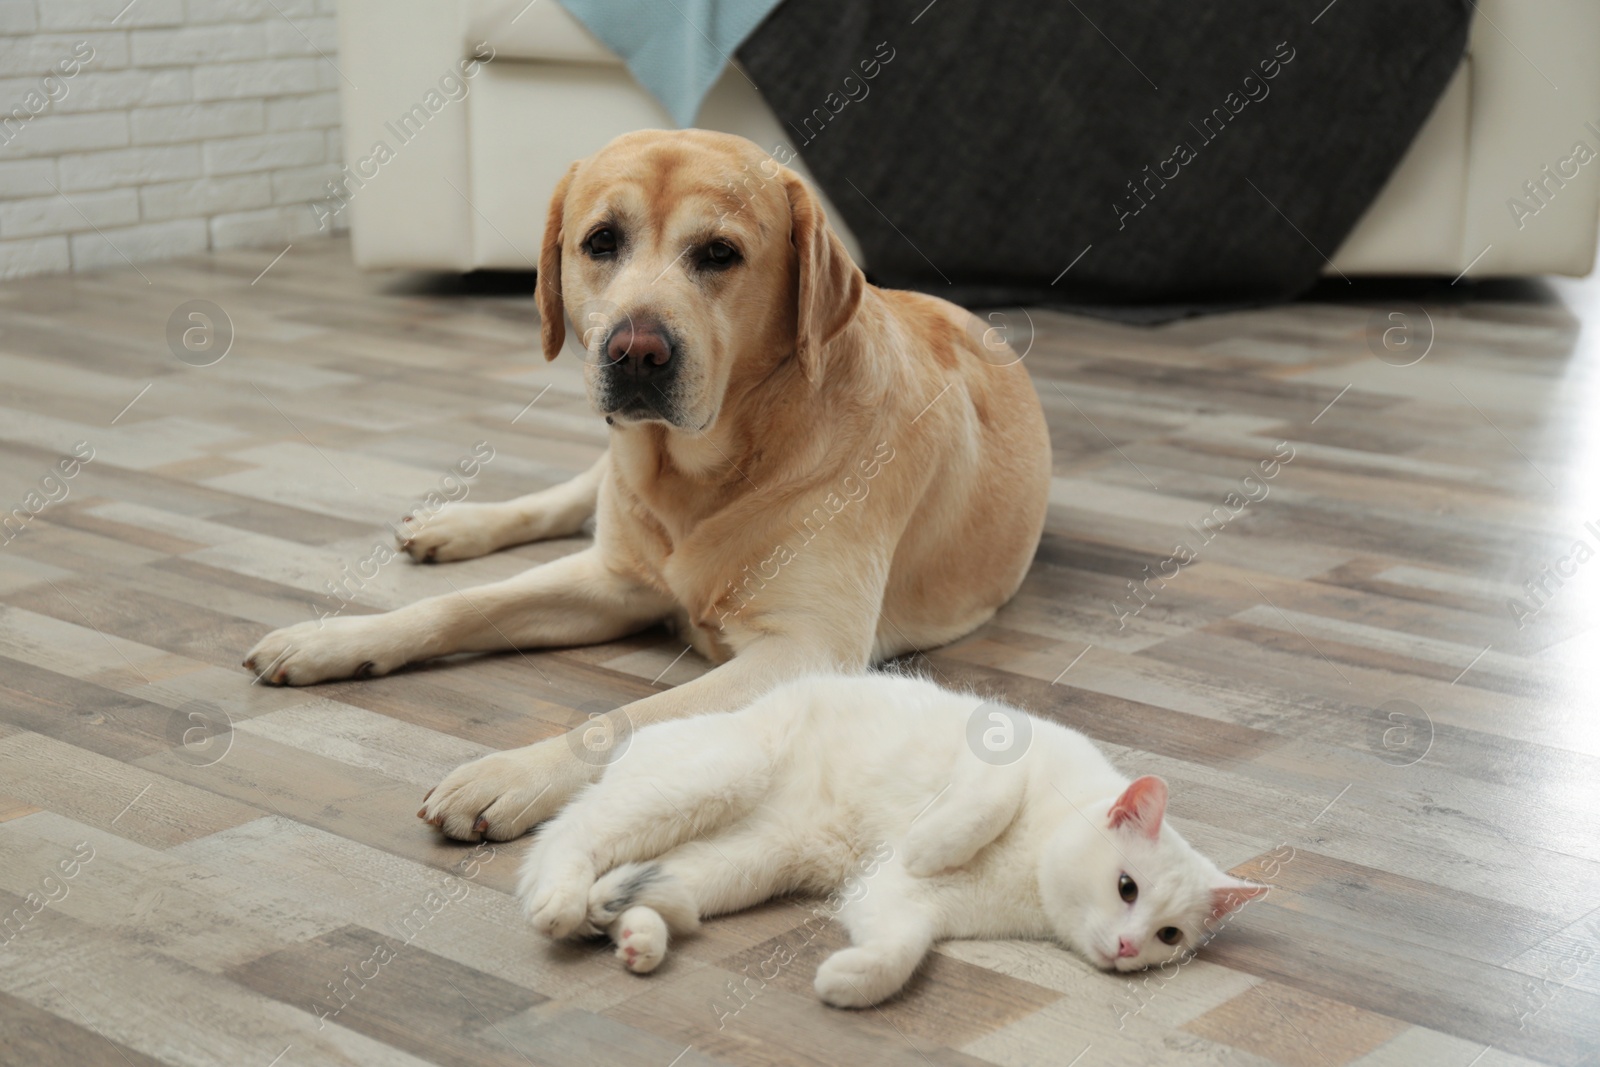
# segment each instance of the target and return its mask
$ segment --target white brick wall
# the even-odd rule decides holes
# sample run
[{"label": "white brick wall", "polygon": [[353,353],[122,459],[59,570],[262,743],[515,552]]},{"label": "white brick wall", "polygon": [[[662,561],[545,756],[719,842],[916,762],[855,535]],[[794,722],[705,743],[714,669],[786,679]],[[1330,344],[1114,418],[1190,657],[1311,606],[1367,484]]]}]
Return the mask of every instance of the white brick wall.
[{"label": "white brick wall", "polygon": [[0,0],[0,277],[96,269],[220,248],[282,245],[320,235],[308,202],[326,197],[326,183],[339,174],[339,113],[335,0],[135,0]]}]

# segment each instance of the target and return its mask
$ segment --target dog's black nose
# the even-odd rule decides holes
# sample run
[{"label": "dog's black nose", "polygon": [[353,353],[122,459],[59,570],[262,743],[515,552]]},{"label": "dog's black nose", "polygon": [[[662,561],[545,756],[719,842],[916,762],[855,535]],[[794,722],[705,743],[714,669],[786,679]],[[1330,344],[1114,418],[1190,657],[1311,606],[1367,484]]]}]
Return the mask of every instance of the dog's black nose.
[{"label": "dog's black nose", "polygon": [[614,372],[643,381],[663,377],[672,370],[673,348],[664,330],[653,323],[631,323],[618,327],[606,344],[606,357]]}]

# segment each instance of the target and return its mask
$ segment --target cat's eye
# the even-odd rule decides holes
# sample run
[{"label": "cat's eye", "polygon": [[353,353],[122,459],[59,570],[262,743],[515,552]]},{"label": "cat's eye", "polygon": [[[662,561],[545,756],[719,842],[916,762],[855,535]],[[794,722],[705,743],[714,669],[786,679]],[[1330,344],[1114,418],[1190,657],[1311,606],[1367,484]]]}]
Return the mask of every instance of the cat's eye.
[{"label": "cat's eye", "polygon": [[603,228],[590,235],[583,245],[584,250],[592,257],[600,258],[615,254],[617,248],[617,240],[614,231],[608,228]]},{"label": "cat's eye", "polygon": [[1171,926],[1161,928],[1157,933],[1157,936],[1160,941],[1170,946],[1176,945],[1181,941],[1183,936],[1182,932],[1179,928]]},{"label": "cat's eye", "polygon": [[1118,891],[1122,900],[1130,904],[1136,901],[1138,894],[1138,885],[1127,873],[1122,873],[1118,880]]}]

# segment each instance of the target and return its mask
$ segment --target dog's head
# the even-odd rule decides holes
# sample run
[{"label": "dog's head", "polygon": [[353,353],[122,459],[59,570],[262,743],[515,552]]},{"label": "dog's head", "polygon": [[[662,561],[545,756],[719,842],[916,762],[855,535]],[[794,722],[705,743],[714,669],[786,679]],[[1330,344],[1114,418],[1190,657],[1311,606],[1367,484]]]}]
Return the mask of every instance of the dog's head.
[{"label": "dog's head", "polygon": [[704,131],[645,131],[624,135],[569,170],[554,193],[543,239],[537,285],[544,355],[553,360],[563,346],[569,313],[585,351],[587,385],[593,406],[616,422],[654,420],[688,432],[701,432],[715,421],[730,390],[766,379],[791,359],[808,386],[823,374],[826,348],[852,320],[862,299],[865,280],[829,227],[816,197],[801,179],[744,138]]}]

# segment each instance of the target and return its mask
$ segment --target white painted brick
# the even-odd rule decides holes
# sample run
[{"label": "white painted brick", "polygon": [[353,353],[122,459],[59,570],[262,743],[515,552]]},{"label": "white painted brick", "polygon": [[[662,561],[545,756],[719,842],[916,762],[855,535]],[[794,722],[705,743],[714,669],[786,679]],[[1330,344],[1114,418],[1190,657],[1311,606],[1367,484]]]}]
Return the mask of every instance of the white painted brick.
[{"label": "white painted brick", "polygon": [[[5,152],[11,156],[58,156],[64,153],[94,149],[123,147],[129,143],[127,115],[117,112],[64,115],[41,114],[22,124],[0,123],[0,140],[5,140]],[[12,134],[8,141],[3,134]]]},{"label": "white painted brick", "polygon": [[56,160],[47,158],[10,161],[0,161],[0,195],[8,197],[22,197],[48,193],[55,194],[51,184],[56,181]]},{"label": "white painted brick", "polygon": [[[130,107],[175,103],[189,100],[189,71],[182,69],[94,71],[92,65],[73,77],[61,79],[59,84],[66,90],[56,89],[58,97],[49,110],[60,113],[126,109]],[[26,93],[40,87],[39,78],[0,79],[0,102],[20,101]]]},{"label": "white painted brick", "polygon": [[172,143],[218,137],[230,137],[261,132],[265,126],[265,104],[256,100],[244,100],[182,105],[134,110],[131,115],[131,129],[133,144]]},{"label": "white painted brick", "polygon": [[213,65],[201,65],[193,68],[193,91],[196,100],[232,99],[263,96],[274,96],[309,92],[321,87],[318,66],[326,66],[321,59],[282,58]]},{"label": "white painted brick", "polygon": [[11,278],[38,274],[66,272],[70,266],[68,239],[62,235],[45,238],[13,241],[0,241],[0,278]]},{"label": "white painted brick", "polygon": [[201,177],[201,155],[199,145],[156,147],[140,147],[61,156],[59,160],[61,187],[66,191],[111,188]]},{"label": "white painted brick", "polygon": [[[66,63],[68,69],[77,62],[81,70],[94,69],[101,70],[122,68],[128,65],[127,35],[122,32],[95,32],[75,34],[36,34],[14,37],[0,37],[0,70],[9,76],[42,75],[48,71],[62,69],[58,64]],[[81,43],[85,43],[92,52],[84,49],[74,50]]]},{"label": "white painted brick", "polygon": [[323,161],[325,146],[323,134],[315,131],[265,134],[224,140],[213,140],[204,144],[205,174],[222,175],[312,164]]},{"label": "white painted brick", "polygon": [[0,202],[0,239],[31,237],[129,225],[139,220],[138,197],[133,189],[120,189],[106,192],[77,194],[68,199],[58,195]]},{"label": "white painted brick", "polygon": [[311,129],[327,129],[339,126],[341,120],[339,96],[337,92],[322,92],[301,96],[286,97],[268,101],[266,107],[266,128],[275,131]]},{"label": "white painted brick", "polygon": [[73,271],[78,271],[127,266],[130,260],[134,263],[202,252],[207,248],[207,234],[205,221],[200,219],[186,219],[73,235],[70,240]]},{"label": "white painted brick", "polygon": [[28,129],[38,118],[25,107],[18,107],[8,112],[0,112],[0,150],[4,150],[8,156],[19,156],[24,154],[20,148],[14,148],[25,139]]},{"label": "white painted brick", "polygon": [[334,57],[338,48],[336,19],[328,17],[278,19],[267,22],[268,46],[271,55],[312,55]]},{"label": "white painted brick", "polygon": [[0,34],[21,34],[35,32],[38,28],[37,12],[33,0],[0,0]]},{"label": "white painted brick", "polygon": [[281,246],[287,242],[318,233],[315,219],[304,205],[296,205],[216,216],[209,221],[212,248],[219,249],[260,246]]},{"label": "white painted brick", "polygon": [[131,34],[133,64],[137,66],[168,66],[259,59],[267,54],[268,34],[264,23],[241,25],[187,26],[171,29],[138,30]]},{"label": "white painted brick", "polygon": [[160,221],[184,217],[201,217],[268,206],[273,203],[272,179],[265,173],[149,185],[141,188],[138,193],[144,221]]},{"label": "white painted brick", "polygon": [[0,115],[10,115],[19,120],[26,115],[36,115],[55,108],[51,96],[58,100],[64,100],[70,91],[66,81],[58,77],[52,77],[48,83],[38,76],[29,78],[9,78],[0,83]]},{"label": "white painted brick", "polygon": [[194,23],[237,22],[264,20],[286,16],[293,18],[315,13],[316,5],[314,0],[188,0],[188,19]]},{"label": "white painted brick", "polygon": [[329,194],[327,184],[338,177],[342,169],[336,164],[324,163],[311,166],[275,171],[271,177],[273,201],[279,204],[302,203],[326,198]]},{"label": "white painted brick", "polygon": [[105,30],[116,18],[115,27],[121,29],[143,26],[174,25],[182,23],[185,17],[182,0],[140,0],[129,7],[128,0],[41,0],[39,7],[40,29],[69,31],[80,30]]},{"label": "white painted brick", "polygon": [[[272,246],[320,233],[306,202],[323,196],[342,155],[338,32],[336,0],[136,0],[0,0],[0,276],[125,266],[123,253],[136,262],[220,247]],[[342,214],[329,229],[346,229]]]}]

